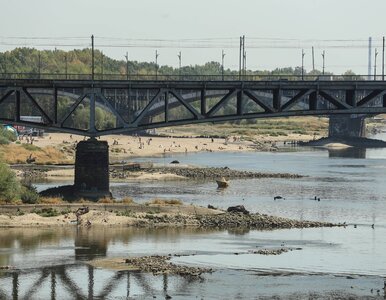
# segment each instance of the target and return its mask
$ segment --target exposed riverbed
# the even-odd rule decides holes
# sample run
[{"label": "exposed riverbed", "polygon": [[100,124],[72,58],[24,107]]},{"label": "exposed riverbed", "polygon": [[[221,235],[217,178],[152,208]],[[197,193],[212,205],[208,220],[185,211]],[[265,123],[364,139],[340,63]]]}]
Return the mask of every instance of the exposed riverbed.
[{"label": "exposed riverbed", "polygon": [[[141,203],[153,198],[180,199],[187,203],[205,206],[209,204],[222,208],[242,203],[249,211],[301,220],[311,220],[325,222],[347,222],[347,227],[327,228],[287,229],[264,231],[237,228],[228,230],[171,228],[167,229],[92,228],[49,230],[25,230],[11,229],[2,231],[0,255],[1,264],[8,264],[24,270],[19,276],[21,283],[18,289],[19,295],[24,295],[39,277],[44,267],[54,272],[58,285],[56,292],[58,298],[74,297],[74,291],[87,296],[92,282],[94,295],[106,295],[107,300],[120,296],[165,298],[167,294],[175,299],[184,298],[226,299],[243,298],[303,298],[364,297],[383,298],[383,278],[386,274],[386,220],[383,215],[386,210],[386,150],[381,149],[347,153],[314,150],[306,148],[294,152],[272,153],[204,153],[168,156],[156,159],[142,159],[167,166],[175,159],[184,164],[218,167],[255,172],[285,173],[306,175],[301,178],[253,178],[232,180],[229,188],[220,190],[213,180],[200,179],[169,182],[155,181],[139,181],[113,184],[111,190],[116,199],[130,196]],[[214,269],[214,273],[202,274],[198,281],[174,275],[131,274],[104,269],[91,269],[81,261],[97,258],[125,258],[153,254],[163,255],[185,254],[173,257],[171,262]],[[11,296],[12,292],[13,272],[7,272],[0,280],[6,295]],[[279,255],[264,255],[264,251],[281,248],[298,250],[284,252]],[[50,295],[52,291],[48,279],[44,283],[42,295]],[[65,277],[61,276],[62,265],[66,268]],[[278,194],[286,199],[273,200]],[[66,279],[70,278],[74,284],[73,289]],[[115,285],[109,286],[110,279],[114,279]],[[315,202],[315,196],[321,200]]]}]

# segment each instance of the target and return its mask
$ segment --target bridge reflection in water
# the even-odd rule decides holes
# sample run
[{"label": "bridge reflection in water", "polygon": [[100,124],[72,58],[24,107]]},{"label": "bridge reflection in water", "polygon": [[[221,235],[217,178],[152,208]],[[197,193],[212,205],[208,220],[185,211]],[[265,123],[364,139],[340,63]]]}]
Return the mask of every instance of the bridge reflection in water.
[{"label": "bridge reflection in water", "polygon": [[148,296],[163,295],[165,298],[170,288],[174,294],[180,294],[184,292],[190,284],[198,280],[191,277],[180,277],[170,276],[166,274],[160,275],[145,274],[132,271],[108,271],[95,268],[89,265],[83,265],[61,265],[36,269],[17,271],[6,273],[0,276],[0,299],[7,299],[100,299],[120,297],[121,298],[127,298],[144,294]]},{"label": "bridge reflection in water", "polygon": [[[106,257],[109,243],[120,241],[127,243],[137,235],[146,236],[150,234],[162,239],[170,236],[182,234],[181,230],[156,230],[123,228],[125,229],[104,228],[93,230],[82,228],[77,230],[66,228],[68,229],[49,230],[7,229],[0,233],[1,249],[8,249],[8,254],[0,254],[0,265],[9,264],[14,260],[21,260],[17,263],[17,270],[0,271],[0,299],[104,299],[127,298],[145,295],[149,297],[157,295],[165,297],[169,293],[182,295],[188,289],[188,285],[195,283],[197,279],[190,277],[183,277],[168,275],[156,275],[134,271],[119,271],[96,268],[85,262],[93,259]],[[75,247],[68,247],[60,244],[60,240],[64,240],[74,238]],[[61,248],[74,249],[73,255],[55,254]],[[17,258],[19,250],[23,252],[33,252],[30,257],[28,253]],[[196,230],[184,230],[185,234],[199,232]],[[36,249],[41,253],[34,260]],[[46,254],[45,246],[47,246],[50,253]],[[48,258],[42,262],[39,261],[47,256]]]}]

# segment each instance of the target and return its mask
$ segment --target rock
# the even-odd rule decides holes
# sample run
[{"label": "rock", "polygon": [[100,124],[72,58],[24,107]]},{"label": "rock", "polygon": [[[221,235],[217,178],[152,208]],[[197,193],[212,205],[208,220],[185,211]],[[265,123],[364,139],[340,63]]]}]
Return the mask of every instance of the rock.
[{"label": "rock", "polygon": [[174,160],[170,163],[173,164],[178,164],[181,163],[177,160]]},{"label": "rock", "polygon": [[249,214],[249,211],[245,209],[246,208],[242,205],[236,205],[238,206],[234,206],[228,207],[227,212],[234,213],[238,213]]}]

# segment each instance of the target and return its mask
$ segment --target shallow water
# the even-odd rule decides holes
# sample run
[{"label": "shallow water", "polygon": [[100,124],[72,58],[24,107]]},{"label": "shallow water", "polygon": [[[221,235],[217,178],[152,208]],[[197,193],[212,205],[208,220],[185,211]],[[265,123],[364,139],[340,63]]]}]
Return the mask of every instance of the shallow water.
[{"label": "shallow water", "polygon": [[[167,293],[175,299],[181,298],[230,299],[289,297],[295,299],[322,296],[327,298],[337,294],[346,299],[352,294],[359,296],[377,296],[377,290],[383,288],[383,278],[386,274],[386,220],[384,216],[386,209],[386,150],[372,149],[347,152],[301,149],[298,151],[279,153],[204,153],[171,156],[151,160],[166,165],[175,158],[182,163],[266,172],[296,173],[307,176],[300,179],[258,179],[232,180],[229,189],[217,190],[215,182],[202,181],[152,182],[134,182],[112,185],[111,190],[115,198],[130,196],[140,203],[155,197],[180,199],[187,203],[205,206],[209,204],[223,208],[237,204],[243,204],[251,211],[299,219],[338,222],[347,222],[347,228],[328,228],[263,231],[248,230],[218,231],[205,231],[194,229],[153,229],[107,228],[44,230],[36,229],[26,230],[12,229],[2,230],[0,236],[0,265],[14,265],[22,271],[4,273],[0,280],[0,300],[3,292],[9,298],[17,292],[20,299],[37,285],[36,299],[48,297],[62,299],[99,297],[109,299],[132,297],[137,298],[165,297]],[[95,269],[83,264],[85,260],[101,257],[126,257],[131,255],[166,254],[171,253],[196,254],[175,258],[174,262],[214,267],[216,272],[202,276],[204,280],[194,280],[172,276],[160,276]],[[276,256],[266,256],[249,253],[258,248],[281,248],[299,249]],[[286,200],[272,200],[275,195],[282,195]],[[313,200],[316,195],[321,201]]]}]

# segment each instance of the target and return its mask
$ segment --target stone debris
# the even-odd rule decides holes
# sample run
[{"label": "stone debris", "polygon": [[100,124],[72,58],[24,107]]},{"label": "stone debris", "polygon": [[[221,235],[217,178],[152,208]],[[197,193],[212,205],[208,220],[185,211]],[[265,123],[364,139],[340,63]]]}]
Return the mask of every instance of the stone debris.
[{"label": "stone debris", "polygon": [[280,248],[278,249],[261,249],[252,251],[250,252],[254,254],[267,255],[279,255],[287,252],[292,251],[292,249],[284,248]]},{"label": "stone debris", "polygon": [[204,273],[210,273],[214,271],[209,268],[194,267],[190,266],[177,265],[170,262],[172,255],[169,254],[168,256],[163,256],[157,255],[137,257],[133,257],[125,259],[125,263],[138,270],[142,272],[149,272],[153,274],[153,275],[168,274],[184,276],[190,276],[197,277]]},{"label": "stone debris", "polygon": [[323,227],[344,226],[340,224],[312,221],[299,221],[280,217],[270,216],[264,214],[254,213],[246,214],[239,212],[223,212],[223,213],[211,215],[188,215],[176,214],[172,215],[162,214],[148,214],[144,215],[136,221],[135,225],[139,227],[156,227],[173,225],[174,226],[194,226],[204,228],[211,228],[226,229],[237,228],[260,229],[264,230],[277,229],[302,228]]}]

